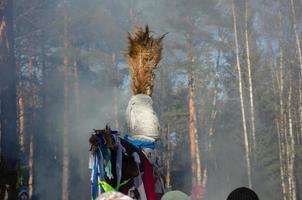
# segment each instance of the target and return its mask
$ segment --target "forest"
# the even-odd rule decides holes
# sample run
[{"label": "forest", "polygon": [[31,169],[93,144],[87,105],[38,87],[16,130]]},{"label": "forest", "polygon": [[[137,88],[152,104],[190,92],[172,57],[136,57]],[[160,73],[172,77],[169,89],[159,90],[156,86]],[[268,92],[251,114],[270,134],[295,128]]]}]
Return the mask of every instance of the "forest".
[{"label": "forest", "polygon": [[149,26],[151,34],[158,36],[166,34],[163,40],[162,58],[156,70],[154,83],[153,104],[160,123],[159,147],[165,190],[180,190],[190,195],[195,185],[203,188],[202,200],[224,200],[233,189],[244,186],[251,188],[258,194],[260,200],[302,200],[302,11],[302,0],[106,0],[0,0],[0,200],[15,200],[22,185],[28,186],[30,200],[44,199],[81,200],[90,199],[89,144],[88,140],[94,129],[101,129],[108,125],[123,136],[127,134],[125,114],[128,102],[132,94],[130,73],[125,54],[128,44],[128,34],[134,31],[137,26]]}]

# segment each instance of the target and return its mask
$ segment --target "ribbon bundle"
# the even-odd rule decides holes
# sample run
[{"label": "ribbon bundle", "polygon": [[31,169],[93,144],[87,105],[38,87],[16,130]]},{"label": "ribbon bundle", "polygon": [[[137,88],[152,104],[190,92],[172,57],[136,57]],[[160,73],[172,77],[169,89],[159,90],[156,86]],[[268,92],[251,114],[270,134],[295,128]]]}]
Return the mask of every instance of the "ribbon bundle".
[{"label": "ribbon bundle", "polygon": [[[90,169],[92,169],[91,176],[91,199],[94,200],[102,193],[108,191],[117,191],[121,186],[126,184],[127,182],[120,183],[122,174],[121,169],[122,171],[122,160],[123,154],[125,150],[122,146],[119,138],[116,131],[110,131],[111,136],[114,141],[114,145],[117,146],[116,168],[117,184],[118,185],[116,189],[113,189],[110,185],[105,182],[105,176],[110,179],[113,179],[111,160],[111,153],[110,149],[107,145],[108,141],[105,141],[104,137],[96,131],[96,134],[93,135],[94,141],[90,141],[92,145],[91,150],[89,165]],[[110,130],[106,126],[106,131]]]}]

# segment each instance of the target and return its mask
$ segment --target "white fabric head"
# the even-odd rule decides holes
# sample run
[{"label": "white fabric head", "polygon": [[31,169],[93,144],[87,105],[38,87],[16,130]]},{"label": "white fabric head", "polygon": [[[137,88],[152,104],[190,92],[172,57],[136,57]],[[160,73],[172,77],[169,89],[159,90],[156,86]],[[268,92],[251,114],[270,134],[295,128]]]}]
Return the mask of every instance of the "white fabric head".
[{"label": "white fabric head", "polygon": [[152,107],[153,102],[151,97],[147,95],[141,94],[137,94],[139,95],[132,96],[128,104],[126,112],[126,118],[130,136],[139,136],[137,135],[147,136],[156,139],[160,138],[159,137],[159,129],[160,127],[158,119],[156,114]]}]

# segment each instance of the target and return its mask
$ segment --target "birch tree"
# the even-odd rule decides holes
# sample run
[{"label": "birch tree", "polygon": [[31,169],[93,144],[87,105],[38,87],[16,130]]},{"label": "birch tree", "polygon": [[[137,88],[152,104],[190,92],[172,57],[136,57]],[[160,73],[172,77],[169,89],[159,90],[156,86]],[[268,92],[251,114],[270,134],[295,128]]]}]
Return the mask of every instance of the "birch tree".
[{"label": "birch tree", "polygon": [[296,186],[294,173],[295,163],[294,165],[295,157],[295,140],[293,130],[293,124],[292,105],[292,92],[293,92],[291,80],[290,79],[289,88],[287,107],[288,121],[288,126],[287,145],[288,165],[288,181],[289,189],[288,191],[290,200],[295,200],[297,199],[296,194]]},{"label": "birch tree", "polygon": [[285,181],[286,177],[285,170],[286,169],[284,164],[285,156],[284,136],[285,132],[284,109],[283,97],[284,91],[284,60],[283,40],[282,27],[282,18],[283,20],[281,9],[280,7],[278,12],[279,30],[279,35],[278,33],[279,41],[279,61],[278,65],[279,69],[277,71],[276,77],[278,89],[278,98],[279,102],[278,103],[279,109],[276,110],[280,111],[278,113],[277,126],[279,154],[280,166],[281,187],[282,189],[283,199],[285,200],[287,199],[286,190],[286,185]]},{"label": "birch tree", "polygon": [[301,42],[299,30],[296,13],[295,6],[295,0],[290,0],[291,11],[292,15],[292,20],[293,26],[296,42],[296,48],[299,60],[300,70],[299,87],[299,107],[300,129],[300,134],[302,134],[302,57]]},{"label": "birch tree", "polygon": [[256,147],[256,139],[255,120],[255,113],[254,104],[253,89],[252,72],[251,67],[250,48],[249,40],[248,21],[248,4],[249,0],[246,0],[245,3],[245,33],[246,49],[246,53],[247,59],[246,57],[248,72],[248,80],[249,90],[250,105],[251,123],[252,147],[251,149],[254,151]]},{"label": "birch tree", "polygon": [[246,122],[245,111],[244,104],[243,91],[242,72],[240,63],[239,50],[238,38],[237,27],[237,19],[235,7],[234,0],[232,0],[232,6],[233,24],[235,41],[236,63],[238,74],[238,83],[239,87],[240,103],[242,118],[243,134],[245,150],[246,163],[247,167],[248,185],[250,187],[252,187],[251,176],[251,171],[250,154],[248,136]]}]

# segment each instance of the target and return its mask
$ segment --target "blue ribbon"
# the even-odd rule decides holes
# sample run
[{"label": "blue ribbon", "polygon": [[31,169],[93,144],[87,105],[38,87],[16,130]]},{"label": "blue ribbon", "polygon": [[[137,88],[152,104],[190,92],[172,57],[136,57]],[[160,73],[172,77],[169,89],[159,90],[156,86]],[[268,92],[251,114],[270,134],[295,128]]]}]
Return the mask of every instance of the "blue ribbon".
[{"label": "blue ribbon", "polygon": [[129,135],[125,135],[124,138],[126,141],[141,149],[147,148],[154,149],[155,149],[155,142],[143,141],[131,138],[129,138]]},{"label": "blue ribbon", "polygon": [[102,187],[98,185],[99,180],[97,179],[100,179],[100,181],[104,181],[104,168],[102,158],[102,154],[100,146],[97,151],[94,154],[93,174],[92,189],[92,193],[91,195],[93,200],[97,198],[99,195],[99,187],[101,187],[101,192],[105,192],[104,191]]},{"label": "blue ribbon", "polygon": [[[105,142],[104,138],[100,135],[96,134],[96,137],[98,141],[99,145],[99,146],[95,153],[94,151],[93,157],[94,156],[93,170],[92,186],[91,195],[91,199],[94,200],[100,195],[99,192],[99,186],[101,189],[101,193],[105,192],[104,191],[104,190],[99,183],[98,185],[99,181],[104,181],[105,179],[105,168],[103,165],[103,159],[106,160],[107,165],[105,166],[108,168],[107,171],[109,170],[110,174],[111,172],[111,167],[107,164],[111,164],[110,162],[111,154],[109,149],[105,147]],[[116,131],[111,131],[112,134],[117,135],[118,132]]]}]

